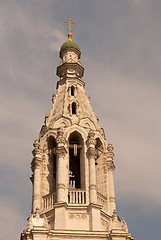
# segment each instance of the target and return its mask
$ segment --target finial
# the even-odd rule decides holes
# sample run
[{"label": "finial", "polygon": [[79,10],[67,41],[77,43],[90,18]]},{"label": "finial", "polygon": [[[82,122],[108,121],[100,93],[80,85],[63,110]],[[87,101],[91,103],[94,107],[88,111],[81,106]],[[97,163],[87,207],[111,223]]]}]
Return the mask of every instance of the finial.
[{"label": "finial", "polygon": [[68,36],[68,40],[71,41],[72,41],[72,37],[71,24],[75,24],[75,22],[70,18],[68,19],[66,19],[68,20],[63,22],[68,23],[69,23],[69,29],[66,29],[69,31]]}]

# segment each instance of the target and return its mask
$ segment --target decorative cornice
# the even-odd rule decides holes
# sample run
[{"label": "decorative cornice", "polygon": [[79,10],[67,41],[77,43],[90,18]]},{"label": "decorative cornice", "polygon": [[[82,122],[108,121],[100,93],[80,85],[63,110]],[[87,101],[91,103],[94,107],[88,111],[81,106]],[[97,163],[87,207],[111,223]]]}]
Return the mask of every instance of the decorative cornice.
[{"label": "decorative cornice", "polygon": [[79,73],[79,75],[80,78],[83,77],[84,73],[84,69],[80,64],[76,62],[72,63],[68,63],[67,62],[63,63],[64,64],[58,66],[57,68],[57,72],[55,73],[61,78],[66,72],[67,74],[67,70],[70,69],[76,70],[75,71],[76,74]]}]

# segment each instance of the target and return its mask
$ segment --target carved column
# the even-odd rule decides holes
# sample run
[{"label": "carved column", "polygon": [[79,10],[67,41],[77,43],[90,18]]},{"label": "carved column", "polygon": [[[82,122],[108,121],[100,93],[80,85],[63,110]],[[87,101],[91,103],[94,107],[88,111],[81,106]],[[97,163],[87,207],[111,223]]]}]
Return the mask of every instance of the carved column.
[{"label": "carved column", "polygon": [[34,175],[33,184],[33,213],[37,208],[40,209],[41,209],[41,200],[40,183],[41,182],[40,175],[40,168],[42,160],[41,159],[41,152],[39,146],[40,145],[38,141],[39,140],[36,140],[33,145],[34,147],[33,153],[32,151],[34,157],[32,163],[32,170],[34,174],[33,177]]},{"label": "carved column", "polygon": [[108,170],[109,186],[109,197],[110,211],[110,215],[113,215],[113,211],[116,210],[115,196],[114,185],[113,172],[115,168],[115,166],[113,162],[114,155],[113,151],[113,147],[112,144],[108,144],[107,149],[108,150],[107,155],[107,166]]},{"label": "carved column", "polygon": [[66,142],[64,137],[63,136],[63,130],[59,129],[61,130],[58,130],[58,136],[56,140],[57,142],[56,154],[57,156],[57,202],[65,202],[65,186],[64,167],[64,158],[66,154],[65,143]]},{"label": "carved column", "polygon": [[89,161],[89,199],[90,203],[97,203],[97,199],[96,182],[96,176],[95,163],[96,149],[95,151],[96,140],[94,139],[95,133],[94,135],[94,131],[90,130],[87,141],[87,148],[88,146],[87,154]]}]

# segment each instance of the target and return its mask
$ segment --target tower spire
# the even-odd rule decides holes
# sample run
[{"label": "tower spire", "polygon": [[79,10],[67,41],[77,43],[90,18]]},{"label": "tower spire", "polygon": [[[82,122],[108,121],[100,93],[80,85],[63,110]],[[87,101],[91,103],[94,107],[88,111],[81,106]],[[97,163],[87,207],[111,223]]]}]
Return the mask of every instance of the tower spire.
[{"label": "tower spire", "polygon": [[72,41],[72,35],[71,24],[75,24],[75,22],[70,18],[68,19],[66,19],[68,20],[63,22],[68,23],[69,23],[69,29],[66,29],[69,31],[68,36],[68,40],[71,41]]},{"label": "tower spire", "polygon": [[33,158],[31,168],[33,173],[31,179],[33,185],[32,204],[32,212],[28,220],[28,227],[21,235],[21,240],[33,240],[38,239],[47,240],[60,239],[58,240],[70,239],[81,240],[79,239],[89,240],[93,239],[104,240],[135,240],[128,232],[126,222],[118,217],[116,210],[113,172],[115,168],[113,161],[114,156],[112,144],[107,143],[103,130],[100,126],[97,118],[90,104],[89,98],[85,91],[85,84],[82,80],[84,69],[79,61],[81,52],[79,46],[72,41],[71,24],[75,23],[70,19],[64,22],[69,24],[68,40],[60,47],[60,55],[61,61],[57,69],[57,75],[59,79],[57,83],[57,91],[52,99],[53,105],[50,113],[45,116],[45,121],[42,127],[38,138],[34,143]]}]

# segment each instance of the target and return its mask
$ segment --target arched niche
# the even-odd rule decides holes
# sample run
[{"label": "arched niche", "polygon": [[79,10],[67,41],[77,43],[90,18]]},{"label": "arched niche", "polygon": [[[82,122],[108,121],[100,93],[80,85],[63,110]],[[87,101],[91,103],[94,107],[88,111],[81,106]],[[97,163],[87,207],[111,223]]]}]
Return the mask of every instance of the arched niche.
[{"label": "arched niche", "polygon": [[108,185],[107,176],[107,171],[105,162],[106,162],[105,158],[103,152],[104,154],[104,149],[103,144],[100,138],[98,136],[96,139],[96,146],[95,144],[96,152],[96,159],[95,163],[96,167],[96,178],[97,192],[101,193],[103,196],[107,197],[107,183]]},{"label": "arched niche", "polygon": [[71,86],[71,96],[75,96],[75,87],[73,86]]},{"label": "arched niche", "polygon": [[84,142],[82,137],[80,133],[76,131],[75,131],[71,133],[69,137],[69,188],[84,189],[85,187],[85,170],[84,151]]},{"label": "arched niche", "polygon": [[49,164],[48,169],[49,173],[48,178],[50,188],[50,192],[56,192],[56,141],[54,137],[53,136],[49,136],[47,140],[49,156]]},{"label": "arched niche", "polygon": [[95,145],[97,155],[97,159],[102,155],[103,151],[103,145],[100,139],[101,138],[96,138],[96,147]]},{"label": "arched niche", "polygon": [[72,115],[76,115],[77,111],[77,106],[75,102],[73,102],[72,105]]}]

